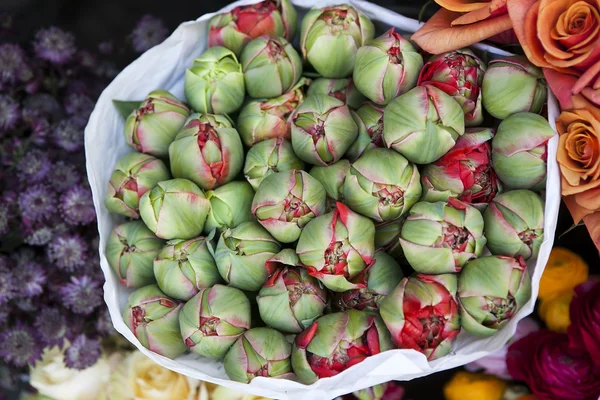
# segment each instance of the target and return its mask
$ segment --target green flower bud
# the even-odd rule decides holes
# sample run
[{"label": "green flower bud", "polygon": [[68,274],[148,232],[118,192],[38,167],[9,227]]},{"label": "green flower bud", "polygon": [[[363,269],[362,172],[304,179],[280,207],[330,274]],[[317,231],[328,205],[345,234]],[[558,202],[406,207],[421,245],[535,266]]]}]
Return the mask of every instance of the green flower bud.
[{"label": "green flower bud", "polygon": [[326,95],[334,97],[342,101],[352,109],[358,109],[362,103],[366,101],[366,97],[357,89],[351,77],[348,78],[336,79],[321,78],[314,80],[308,89],[307,95],[310,96],[318,94]]},{"label": "green flower bud", "polygon": [[272,174],[291,170],[295,169],[299,170],[304,169],[305,163],[298,158],[294,152],[290,142],[282,138],[275,138],[259,142],[250,149],[247,154],[244,169],[244,176],[256,191],[263,179]]},{"label": "green flower bud", "polygon": [[358,137],[348,150],[345,155],[350,161],[355,161],[365,152],[370,149],[377,148],[384,148],[385,146],[383,139],[383,123],[384,107],[367,102],[357,109],[353,116],[356,123],[359,128],[358,133]]},{"label": "green flower bud", "polygon": [[233,228],[244,222],[254,220],[251,211],[251,206],[254,195],[254,191],[249,183],[244,181],[232,181],[211,191],[206,191],[206,196],[211,205],[204,229],[207,234],[214,229],[220,229]]},{"label": "green flower bud", "polygon": [[328,166],[323,166],[315,165],[310,171],[310,175],[319,181],[323,186],[329,199],[337,201],[343,201],[343,185],[351,165],[348,160],[340,160]]}]

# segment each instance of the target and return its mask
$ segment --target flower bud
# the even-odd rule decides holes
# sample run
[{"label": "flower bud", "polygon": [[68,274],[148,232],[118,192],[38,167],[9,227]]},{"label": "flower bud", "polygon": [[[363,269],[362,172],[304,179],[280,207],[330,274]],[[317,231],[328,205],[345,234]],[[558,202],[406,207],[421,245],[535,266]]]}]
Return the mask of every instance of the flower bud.
[{"label": "flower bud", "polygon": [[415,271],[428,274],[436,274],[460,272],[461,268],[470,260],[481,256],[487,239],[483,236],[484,221],[480,211],[474,207],[453,198],[449,198],[448,202],[438,202],[434,203],[420,202],[412,207],[402,229],[400,240],[404,255]]},{"label": "flower bud", "polygon": [[207,238],[201,237],[189,240],[170,240],[156,257],[153,264],[154,273],[159,288],[170,297],[180,300],[187,301],[203,288],[210,287],[222,281],[213,258],[208,248],[208,241],[212,240],[212,235]]},{"label": "flower bud", "polygon": [[391,334],[393,342],[401,349],[413,349],[424,354],[429,361],[445,356],[450,352],[453,343],[460,331],[459,314],[456,298],[457,288],[457,277],[452,274],[433,275],[417,274],[408,278],[404,278],[391,294],[387,296],[381,304],[380,309],[381,316]]},{"label": "flower bud", "polygon": [[284,37],[289,41],[293,40],[297,26],[297,12],[289,0],[265,0],[257,3],[239,6],[228,12],[216,15],[209,22],[208,47],[222,46],[232,50],[238,57],[249,41],[262,35],[267,35],[273,37]]},{"label": "flower bud", "polygon": [[381,249],[383,250],[395,258],[399,262],[405,263],[405,259],[399,240],[402,227],[406,218],[402,217],[403,218],[382,224],[375,225],[375,249]]},{"label": "flower bud", "polygon": [[154,259],[164,245],[164,240],[158,238],[146,227],[142,221],[132,221],[115,226],[108,239],[106,247],[106,257],[109,264],[119,278],[121,284],[130,288],[138,288],[155,282],[152,263]]},{"label": "flower bud", "polygon": [[150,191],[145,193],[140,200],[140,215],[145,224],[159,237],[165,239],[190,239],[199,235],[202,231],[211,205],[202,191],[191,181],[184,179],[173,179],[161,182]]},{"label": "flower bud", "polygon": [[300,78],[302,74],[302,62],[299,55],[290,43],[282,37],[276,38],[262,36],[249,42],[242,52],[240,60],[243,68],[246,90],[252,98],[269,98],[280,96],[292,88]]},{"label": "flower bud", "polygon": [[284,243],[290,243],[296,241],[305,225],[313,219],[325,212],[326,198],[326,193],[320,182],[304,171],[298,170],[291,170],[270,175],[262,181],[254,197],[252,204],[252,213],[260,224],[277,240]]},{"label": "flower bud", "polygon": [[179,323],[179,314],[184,305],[166,296],[155,284],[139,288],[129,296],[128,303],[123,312],[123,319],[125,323],[144,347],[160,355],[173,359],[183,354],[187,349],[182,339]]},{"label": "flower bud", "polygon": [[366,101],[366,97],[357,89],[351,77],[350,78],[334,79],[321,78],[314,80],[308,89],[307,95],[310,96],[317,94],[328,95],[336,98],[341,101],[342,101],[352,109],[356,109],[360,107],[362,103]]},{"label": "flower bud", "polygon": [[251,329],[244,333],[236,342],[227,353],[224,360],[224,369],[230,379],[239,382],[247,383],[256,377],[267,377],[285,379],[290,379],[294,377],[290,361],[291,349],[291,345],[282,334],[274,329],[261,327]]},{"label": "flower bud", "polygon": [[464,135],[464,114],[460,105],[451,97],[442,91],[432,86],[419,86],[393,100],[386,108],[384,114],[384,141],[387,147],[392,148],[404,156],[410,161],[419,164],[428,164],[437,160],[449,151],[454,145],[459,136]]},{"label": "flower bud", "polygon": [[319,181],[323,186],[326,192],[328,198],[337,201],[343,201],[343,185],[351,165],[348,160],[343,159],[327,166],[323,166],[315,165],[310,171],[310,175]]},{"label": "flower bud", "polygon": [[419,74],[423,66],[423,58],[414,45],[391,28],[381,36],[367,42],[363,47],[359,48],[356,57],[356,63],[353,74],[353,79],[359,91],[376,104],[385,105],[395,98],[416,86]]},{"label": "flower bud", "polygon": [[241,290],[231,287],[217,284],[212,287],[202,289],[183,306],[179,318],[181,334],[185,344],[193,353],[214,359],[222,359],[235,342],[251,326],[251,309],[249,300]]},{"label": "flower bud", "polygon": [[358,127],[351,115],[348,107],[342,102],[330,96],[316,95],[309,97],[300,105],[291,119],[292,126],[291,130],[292,146],[299,158],[306,162],[324,166],[329,165],[339,160],[356,139],[358,132]]},{"label": "flower bud", "polygon": [[374,225],[369,219],[353,212],[345,205],[338,202],[334,211],[316,218],[309,222],[302,231],[297,246],[296,251],[302,263],[308,270],[309,274],[320,280],[329,290],[340,292],[364,286],[350,281],[373,263],[374,251]]},{"label": "flower bud", "polygon": [[547,94],[547,85],[541,70],[529,63],[525,57],[519,56],[514,56],[501,59],[497,59],[490,61],[482,83],[483,106],[494,117],[498,119],[504,119],[513,114],[523,112],[539,113],[546,102]]},{"label": "flower bud", "polygon": [[141,196],[155,186],[158,182],[170,179],[171,178],[169,170],[161,160],[149,155],[134,152],[126,154],[117,161],[113,172],[109,181],[107,193],[103,203],[110,212],[123,215],[132,218],[139,218],[139,200]]},{"label": "flower bud", "polygon": [[401,216],[418,201],[421,195],[421,187],[418,169],[414,164],[408,162],[403,156],[392,150],[376,148],[366,152],[356,161],[352,164],[344,183],[343,190],[345,203],[353,210],[378,222],[386,222],[394,220]]},{"label": "flower bud", "polygon": [[314,68],[320,75],[326,78],[344,78],[350,76],[354,68],[358,49],[374,36],[374,25],[367,16],[349,5],[341,5],[310,10],[303,19],[301,26],[301,33],[300,46],[303,56]]},{"label": "flower bud", "polygon": [[509,189],[530,189],[536,191],[545,188],[546,180],[548,149],[548,142],[555,134],[549,123],[545,118],[533,113],[518,113],[510,116],[500,123],[498,130],[492,142],[492,160],[494,169],[501,180]]},{"label": "flower bud", "polygon": [[294,152],[290,142],[282,138],[273,138],[258,143],[249,149],[246,155],[246,159],[244,169],[244,174],[249,183],[251,184],[254,190],[257,190],[263,179],[275,173],[287,171],[295,169],[299,170],[304,169],[304,162],[298,158]]},{"label": "flower bud", "polygon": [[492,254],[514,257],[522,256],[525,260],[537,257],[544,237],[544,201],[535,193],[528,190],[514,190],[499,195],[489,204],[484,214],[485,230],[487,241],[487,246]]},{"label": "flower bud", "polygon": [[350,161],[355,161],[365,152],[370,149],[377,148],[382,148],[386,147],[383,140],[383,123],[384,107],[367,102],[360,107],[352,114],[359,128],[358,133],[358,137],[347,151],[345,155]]},{"label": "flower bud", "polygon": [[191,67],[186,70],[184,88],[185,97],[194,110],[200,113],[229,114],[237,111],[241,106],[244,100],[245,90],[244,77],[242,71],[242,67],[234,53],[223,47],[211,47],[195,59]]},{"label": "flower bud", "polygon": [[251,206],[254,195],[254,191],[249,183],[244,181],[233,181],[205,193],[211,205],[204,229],[205,233],[208,233],[215,229],[223,230],[229,228],[233,228],[244,222],[254,220],[251,211]]},{"label": "flower bud", "polygon": [[246,291],[258,291],[266,281],[268,275],[264,263],[281,250],[279,243],[257,222],[251,221],[240,224],[234,228],[225,230],[220,236],[214,255],[219,272],[224,280],[232,286]]},{"label": "flower bud", "polygon": [[169,148],[169,156],[173,177],[189,179],[205,190],[209,190],[232,180],[241,171],[244,160],[243,147],[238,133],[233,126],[232,122],[226,116],[206,114],[192,114],[175,140]]},{"label": "flower bud", "polygon": [[531,280],[525,263],[522,257],[515,259],[511,257],[497,256],[480,257],[468,263],[461,272],[458,283],[458,294],[460,305],[461,324],[467,333],[480,337],[489,337],[504,326],[531,298]]},{"label": "flower bud", "polygon": [[190,110],[181,102],[167,91],[159,90],[155,90],[148,95],[139,108],[135,109],[126,120],[124,132],[127,144],[137,151],[158,157],[163,158],[168,155],[168,148],[183,125],[190,114]]},{"label": "flower bud", "polygon": [[281,137],[289,140],[291,137],[289,118],[296,108],[304,101],[306,88],[310,84],[310,80],[306,78],[301,78],[293,89],[286,93],[276,98],[265,100],[254,100],[247,103],[242,109],[238,118],[237,128],[243,141],[248,147],[252,147],[259,142],[273,138]]}]

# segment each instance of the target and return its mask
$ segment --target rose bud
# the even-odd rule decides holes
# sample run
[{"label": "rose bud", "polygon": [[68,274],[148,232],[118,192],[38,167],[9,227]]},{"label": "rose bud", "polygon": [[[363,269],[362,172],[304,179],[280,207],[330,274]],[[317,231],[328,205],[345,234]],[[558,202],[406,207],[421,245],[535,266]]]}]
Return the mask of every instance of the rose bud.
[{"label": "rose bud", "polygon": [[417,274],[409,278],[404,278],[391,294],[386,297],[380,306],[381,317],[390,331],[392,339],[399,348],[416,350],[424,354],[429,361],[442,357],[450,353],[452,345],[461,328],[459,321],[459,313],[456,299],[457,285],[457,277],[452,274],[431,275]]},{"label": "rose bud", "polygon": [[224,368],[227,375],[231,380],[239,382],[248,383],[256,377],[267,377],[285,379],[290,379],[294,378],[290,359],[291,353],[291,345],[286,339],[283,334],[274,329],[263,327],[249,329],[237,340],[227,353],[224,359]]},{"label": "rose bud", "polygon": [[320,75],[326,78],[344,78],[350,76],[354,68],[358,49],[374,36],[375,29],[370,19],[362,13],[349,5],[341,5],[310,10],[302,20],[300,46],[303,56],[314,68]]},{"label": "rose bud", "polygon": [[487,240],[487,246],[492,254],[515,257],[521,256],[526,260],[537,257],[539,250],[544,238],[544,201],[535,193],[528,190],[514,190],[499,195],[490,203],[484,213],[485,233]]},{"label": "rose bud", "polygon": [[186,346],[194,353],[214,359],[222,359],[234,343],[244,332],[250,328],[251,314],[251,308],[249,300],[241,290],[231,287],[217,284],[212,287],[202,289],[184,305],[179,317],[179,323],[182,337]]},{"label": "rose bud", "polygon": [[299,265],[299,259],[293,249],[285,249],[267,262],[267,270],[270,263],[274,265],[274,269],[268,279],[259,292],[257,298],[258,306],[261,319],[268,325],[282,332],[298,333],[307,328],[318,318],[322,315],[327,303],[327,292],[317,280],[309,275],[306,269],[288,265]]},{"label": "rose bud", "polygon": [[170,173],[163,161],[149,155],[134,152],[126,154],[117,161],[113,172],[109,181],[107,194],[104,200],[104,204],[110,212],[123,215],[132,218],[139,218],[139,200],[142,195],[156,185],[158,182],[170,179]]},{"label": "rose bud", "polygon": [[358,49],[353,76],[354,81],[359,91],[376,104],[386,105],[395,98],[416,86],[420,71],[423,67],[423,58],[414,45],[392,28],[379,37],[369,41],[362,47]]},{"label": "rose bud", "polygon": [[487,239],[483,236],[484,220],[479,210],[452,197],[447,202],[438,202],[434,203],[422,202],[417,203],[410,209],[409,214],[402,228],[400,242],[405,257],[414,270],[420,273],[436,274],[460,272],[462,268],[469,260],[481,256]]},{"label": "rose bud", "polygon": [[548,150],[548,142],[555,134],[549,123],[544,117],[530,113],[518,113],[510,116],[500,123],[498,130],[492,142],[492,160],[493,166],[499,178],[509,189],[529,189],[537,191],[545,188]]},{"label": "rose bud", "polygon": [[245,92],[244,76],[242,72],[242,67],[234,53],[224,47],[211,47],[194,60],[192,66],[185,71],[184,91],[185,97],[194,110],[200,113],[229,114],[237,111],[241,106],[244,100]]},{"label": "rose bud", "polygon": [[173,179],[161,182],[151,190],[145,193],[140,200],[140,215],[145,224],[159,237],[165,239],[191,239],[201,234],[210,208],[210,203],[206,198],[203,192],[191,181],[184,179]]},{"label": "rose bud", "polygon": [[233,180],[241,170],[244,162],[244,153],[242,144],[238,133],[233,126],[232,122],[226,116],[206,114],[192,114],[175,140],[169,148],[169,156],[173,177],[189,179],[205,190],[209,190]]},{"label": "rose bud", "polygon": [[466,332],[479,337],[487,337],[492,335],[501,328],[531,299],[531,280],[527,270],[527,266],[521,256],[517,259],[511,257],[497,256],[488,256],[479,258],[470,262],[463,268],[458,281],[458,294],[460,305],[461,326]]},{"label": "rose bud", "polygon": [[378,316],[357,310],[348,310],[348,311],[329,314],[318,319],[307,329],[295,338],[292,351],[292,363],[293,369],[300,382],[307,384],[311,384],[322,378],[332,377],[364,360],[368,357],[393,348],[389,333]]},{"label": "rose bud", "polygon": [[221,276],[231,286],[248,291],[258,291],[267,280],[268,274],[264,263],[281,250],[279,243],[257,222],[251,221],[240,224],[236,228],[227,229],[221,234],[214,253],[214,257]]},{"label": "rose bud", "polygon": [[388,149],[377,148],[366,152],[355,162],[351,165],[343,187],[344,201],[352,210],[370,218],[377,222],[387,222],[397,219],[412,207],[419,199],[421,195],[421,186],[419,173],[417,167],[395,151]]},{"label": "rose bud", "polygon": [[289,140],[291,137],[289,118],[295,109],[304,101],[306,87],[310,84],[310,80],[306,78],[301,78],[297,85],[290,91],[276,98],[265,100],[254,100],[247,103],[242,109],[239,115],[237,126],[241,137],[244,143],[249,147],[251,147],[258,143],[269,139],[282,137]]},{"label": "rose bud", "polygon": [[384,107],[367,102],[357,109],[353,116],[359,128],[358,133],[358,137],[348,150],[345,155],[348,159],[354,162],[366,151],[375,148],[382,148],[386,147],[383,140],[383,121]]},{"label": "rose bud", "polygon": [[106,247],[106,257],[109,264],[119,278],[120,284],[130,288],[138,288],[155,282],[153,270],[153,261],[164,245],[165,241],[155,236],[153,232],[146,227],[142,221],[132,221],[115,226],[108,239]]},{"label": "rose bud", "polygon": [[179,315],[183,304],[166,296],[156,284],[141,287],[129,295],[128,304],[123,311],[123,319],[125,323],[144,347],[160,355],[173,359],[183,354],[187,349],[182,339],[179,323]]},{"label": "rose bud", "polygon": [[420,73],[418,81],[418,86],[427,85],[434,86],[451,96],[460,104],[464,112],[466,126],[479,126],[483,121],[482,98],[481,86],[486,69],[485,64],[470,50],[465,48],[434,56],[426,63]]},{"label": "rose bud", "polygon": [[305,165],[303,161],[298,158],[294,152],[290,142],[282,138],[273,138],[258,143],[249,149],[246,155],[245,165],[243,171],[246,178],[255,191],[257,190],[263,179],[275,173],[297,169],[298,170],[304,169]]},{"label": "rose bud", "polygon": [[[327,208],[335,209],[335,202],[343,200],[343,185],[350,167],[350,163],[348,160],[342,159],[328,166],[313,166],[309,173],[322,184],[326,192],[328,203]],[[330,203],[334,203],[332,207],[330,207]]]},{"label": "rose bud", "polygon": [[341,101],[330,96],[314,95],[307,98],[298,108],[291,119],[291,136],[293,149],[300,159],[308,163],[327,166],[339,160],[356,139],[358,134],[358,127],[351,115],[349,108]]},{"label": "rose bud", "polygon": [[494,117],[502,120],[515,113],[526,112],[539,113],[546,102],[547,94],[547,86],[541,69],[534,66],[524,57],[518,56],[513,56],[490,61],[481,86],[484,108]]},{"label": "rose bud", "polygon": [[363,287],[363,285],[349,282],[374,262],[374,225],[371,220],[353,212],[345,205],[338,202],[334,211],[316,218],[309,222],[303,229],[298,242],[296,250],[301,262],[308,270],[309,274],[320,280],[328,289],[338,292]]},{"label": "rose bud", "polygon": [[387,223],[381,224],[375,226],[375,249],[382,249],[399,261],[406,261],[399,241],[402,227],[406,218],[402,218],[393,221]]},{"label": "rose bud", "polygon": [[302,75],[302,60],[290,42],[281,37],[273,38],[266,36],[262,36],[251,41],[243,50],[240,59],[244,75],[246,91],[252,98],[271,98],[279,96],[292,89]]},{"label": "rose bud", "polygon": [[432,202],[439,201],[446,201],[452,197],[476,206],[483,206],[490,202],[502,189],[500,181],[491,164],[491,140],[494,135],[493,130],[488,128],[469,128],[464,135],[458,138],[454,147],[445,155],[437,161],[424,167],[421,174],[423,191],[423,200]]},{"label": "rose bud", "polygon": [[193,297],[200,289],[210,287],[222,281],[213,258],[206,243],[212,239],[212,235],[206,238],[200,237],[189,240],[174,240],[167,242],[167,244],[155,258],[153,268],[158,286],[167,295],[178,300],[186,301]]},{"label": "rose bud", "polygon": [[127,144],[137,151],[158,157],[163,158],[168,155],[168,147],[184,124],[190,114],[190,110],[181,102],[167,91],[159,90],[150,92],[140,107],[134,110],[128,117],[125,122],[125,137]]},{"label": "rose bud", "polygon": [[297,26],[297,12],[289,0],[266,0],[253,4],[238,6],[229,12],[216,15],[209,22],[208,47],[221,46],[228,48],[238,56],[249,41],[263,35],[274,37],[284,36],[289,42],[293,39]]},{"label": "rose bud", "polygon": [[310,96],[318,94],[326,95],[334,97],[342,101],[352,109],[357,109],[367,99],[356,87],[351,77],[348,78],[334,79],[321,78],[314,80],[308,89],[307,95]]},{"label": "rose bud", "polygon": [[362,284],[363,288],[352,289],[337,295],[337,305],[340,310],[344,311],[348,309],[352,309],[370,311],[378,311],[380,304],[386,296],[391,293],[404,277],[402,270],[400,266],[393,257],[382,250],[379,250],[375,253],[373,265],[364,273],[358,275],[355,281]]},{"label": "rose bud", "polygon": [[252,213],[260,224],[277,240],[284,243],[290,243],[296,241],[305,225],[317,216],[321,215],[325,212],[326,200],[326,193],[320,182],[304,171],[297,170],[274,173],[263,179],[254,197],[252,204]]},{"label": "rose bud", "polygon": [[393,100],[386,108],[384,114],[384,142],[388,148],[392,148],[404,156],[410,161],[419,164],[428,164],[437,160],[445,154],[454,146],[457,139],[464,134],[464,114],[460,105],[450,96],[433,86],[419,86]]},{"label": "rose bud", "polygon": [[223,230],[229,228],[233,228],[244,222],[253,220],[253,216],[251,212],[251,206],[254,195],[254,191],[249,183],[244,181],[232,181],[206,193],[206,197],[209,201],[211,205],[205,225],[204,232],[208,234],[215,229]]}]

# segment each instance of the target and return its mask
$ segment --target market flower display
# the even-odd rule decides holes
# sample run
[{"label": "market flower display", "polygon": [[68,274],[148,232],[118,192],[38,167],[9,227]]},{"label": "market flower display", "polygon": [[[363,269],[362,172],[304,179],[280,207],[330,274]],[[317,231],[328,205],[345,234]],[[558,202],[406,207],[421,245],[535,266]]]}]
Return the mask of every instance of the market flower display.
[{"label": "market flower display", "polygon": [[352,109],[358,109],[362,103],[366,101],[366,97],[357,89],[351,77],[346,78],[334,79],[320,78],[313,80],[307,92],[308,96],[319,94],[331,96],[336,98],[342,101]]},{"label": "market flower display", "polygon": [[274,37],[284,37],[291,42],[296,32],[297,24],[297,12],[289,0],[265,0],[257,3],[237,7],[227,13],[221,13],[214,16],[209,23],[208,47],[222,46],[232,50],[237,56],[241,55],[242,50],[250,40],[263,35]]},{"label": "market flower display", "polygon": [[295,338],[293,347],[291,360],[294,371],[298,379],[305,384],[310,384],[315,382],[320,378],[332,377],[352,366],[359,363],[368,357],[393,348],[388,332],[378,316],[355,310],[348,310],[323,316]]},{"label": "market flower display", "polygon": [[391,334],[392,339],[399,348],[413,349],[425,354],[428,360],[433,360],[449,353],[453,342],[461,329],[457,299],[457,275],[449,274],[432,275],[418,274],[411,277],[403,279],[385,299],[380,306],[381,316]]},{"label": "market flower display", "polygon": [[305,166],[304,162],[297,157],[293,150],[291,143],[287,140],[283,138],[271,138],[256,144],[248,150],[243,171],[244,175],[254,190],[257,190],[264,178],[275,173],[293,170],[302,170]]},{"label": "market flower display", "polygon": [[409,214],[402,226],[402,230],[399,240],[405,257],[414,270],[420,273],[435,274],[460,272],[462,268],[471,260],[481,256],[487,241],[484,235],[484,220],[479,210],[474,207],[451,197],[447,203],[443,202],[430,203],[426,202],[419,202],[410,209]]},{"label": "market flower display", "polygon": [[345,155],[350,161],[355,161],[366,151],[375,148],[381,148],[385,147],[383,140],[383,121],[384,107],[368,102],[366,102],[356,110],[353,116],[359,128],[358,133],[358,137],[348,150]]},{"label": "market flower display", "polygon": [[253,217],[251,211],[251,206],[254,195],[254,191],[252,187],[248,182],[238,181],[232,181],[204,193],[209,201],[211,205],[204,228],[204,231],[207,235],[215,229],[223,230],[227,228],[233,228],[244,222],[252,221]]},{"label": "market flower display", "polygon": [[125,123],[125,127],[124,131],[127,144],[137,151],[155,156],[163,159],[168,153],[169,146],[177,134],[184,124],[191,111],[179,100],[167,91],[161,90],[157,90],[150,93],[137,109],[130,114]]}]

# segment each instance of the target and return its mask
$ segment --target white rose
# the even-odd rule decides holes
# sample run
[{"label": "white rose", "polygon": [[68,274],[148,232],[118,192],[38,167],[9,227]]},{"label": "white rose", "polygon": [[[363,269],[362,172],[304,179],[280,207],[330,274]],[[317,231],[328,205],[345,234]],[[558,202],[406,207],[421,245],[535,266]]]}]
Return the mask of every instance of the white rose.
[{"label": "white rose", "polygon": [[67,368],[64,363],[64,351],[57,346],[49,349],[45,349],[41,360],[36,363],[34,367],[30,367],[30,384],[41,394],[55,399],[66,400],[95,400],[101,390],[108,382],[111,370],[108,360],[104,356],[93,366],[84,370],[78,370]]},{"label": "white rose", "polygon": [[136,351],[128,356],[112,374],[104,398],[111,400],[192,400],[197,396],[199,383],[198,381],[169,370],[155,363],[140,352]]},{"label": "white rose", "polygon": [[263,397],[243,393],[218,385],[206,382],[202,382],[199,391],[198,400],[270,400],[270,399]]}]

